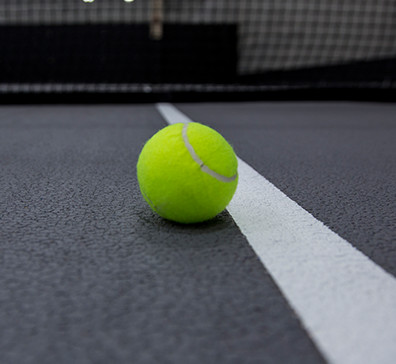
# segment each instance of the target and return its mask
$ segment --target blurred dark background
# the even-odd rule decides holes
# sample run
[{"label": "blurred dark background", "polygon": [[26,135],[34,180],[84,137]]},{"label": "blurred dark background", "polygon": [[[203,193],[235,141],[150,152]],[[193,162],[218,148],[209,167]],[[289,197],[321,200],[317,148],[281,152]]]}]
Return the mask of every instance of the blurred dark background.
[{"label": "blurred dark background", "polygon": [[357,1],[298,0],[290,1],[248,0],[244,1],[182,0],[137,0],[126,2],[122,0],[96,0],[88,3],[81,0],[27,1],[8,1],[0,1],[0,98],[2,102],[123,101],[163,101],[285,99],[344,99],[394,101],[396,92],[396,3],[392,1],[365,0]]}]

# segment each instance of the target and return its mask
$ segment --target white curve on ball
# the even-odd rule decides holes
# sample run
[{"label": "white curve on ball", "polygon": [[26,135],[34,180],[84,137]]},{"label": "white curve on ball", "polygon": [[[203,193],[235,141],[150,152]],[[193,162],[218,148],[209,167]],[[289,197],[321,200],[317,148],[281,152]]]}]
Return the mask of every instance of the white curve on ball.
[{"label": "white curve on ball", "polygon": [[229,183],[234,181],[237,177],[237,174],[233,175],[232,177],[228,177],[220,174],[212,170],[207,166],[204,163],[195,151],[193,147],[189,141],[187,133],[188,125],[188,123],[184,123],[182,131],[182,137],[185,145],[190,154],[193,159],[200,167],[202,171],[208,174],[218,180],[225,183]]}]

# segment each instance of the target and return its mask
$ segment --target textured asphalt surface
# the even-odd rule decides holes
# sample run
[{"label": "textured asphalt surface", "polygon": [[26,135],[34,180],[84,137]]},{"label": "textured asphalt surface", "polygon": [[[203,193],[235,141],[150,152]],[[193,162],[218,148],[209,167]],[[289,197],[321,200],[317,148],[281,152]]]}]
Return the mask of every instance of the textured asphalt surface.
[{"label": "textured asphalt surface", "polygon": [[[324,361],[295,315],[229,215],[225,212],[212,221],[200,225],[184,226],[165,221],[154,215],[140,196],[135,175],[135,166],[142,144],[165,123],[152,105],[136,106],[0,106],[0,363],[320,363]],[[396,117],[396,106],[387,104],[252,103],[246,104],[176,105],[195,121],[203,122],[218,129],[233,145],[238,155],[294,200],[392,274],[396,276]]]}]

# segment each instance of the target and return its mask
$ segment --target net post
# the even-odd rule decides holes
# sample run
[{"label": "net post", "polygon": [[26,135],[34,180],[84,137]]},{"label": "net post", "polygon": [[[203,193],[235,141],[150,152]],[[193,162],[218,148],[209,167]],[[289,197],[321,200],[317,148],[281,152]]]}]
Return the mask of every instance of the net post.
[{"label": "net post", "polygon": [[154,40],[161,40],[163,36],[163,31],[164,9],[164,0],[151,0],[151,6],[150,29],[150,38]]}]

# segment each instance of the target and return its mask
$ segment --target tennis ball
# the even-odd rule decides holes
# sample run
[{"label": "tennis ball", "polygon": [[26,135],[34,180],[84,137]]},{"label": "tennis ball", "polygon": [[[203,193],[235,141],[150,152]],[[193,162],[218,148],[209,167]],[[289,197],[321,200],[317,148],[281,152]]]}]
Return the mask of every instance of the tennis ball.
[{"label": "tennis ball", "polygon": [[211,219],[224,210],[234,195],[238,181],[238,175],[237,171],[238,163],[233,149],[219,133],[212,129],[199,123],[179,123],[165,127],[148,140],[142,150],[137,163],[137,175],[140,189],[144,198],[153,210],[163,218],[181,223],[196,223]]}]

